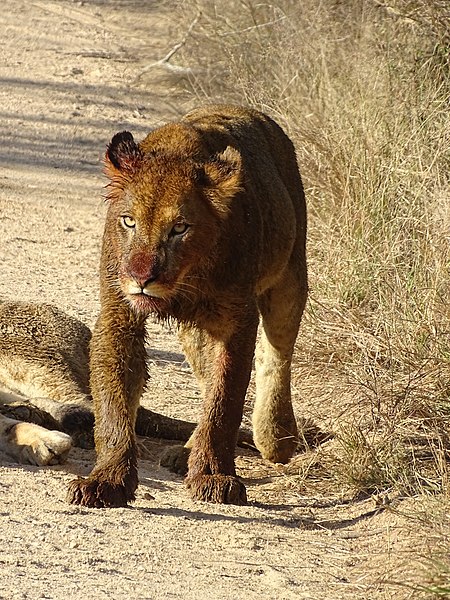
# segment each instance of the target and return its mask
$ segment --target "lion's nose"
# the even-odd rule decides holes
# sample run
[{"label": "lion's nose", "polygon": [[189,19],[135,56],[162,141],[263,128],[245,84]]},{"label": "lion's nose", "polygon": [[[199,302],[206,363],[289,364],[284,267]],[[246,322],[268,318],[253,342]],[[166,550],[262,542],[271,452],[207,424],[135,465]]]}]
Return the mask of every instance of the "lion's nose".
[{"label": "lion's nose", "polygon": [[128,267],[128,275],[143,289],[149,284],[156,281],[160,275],[160,268],[158,259],[153,255],[143,252],[134,255],[130,260]]}]

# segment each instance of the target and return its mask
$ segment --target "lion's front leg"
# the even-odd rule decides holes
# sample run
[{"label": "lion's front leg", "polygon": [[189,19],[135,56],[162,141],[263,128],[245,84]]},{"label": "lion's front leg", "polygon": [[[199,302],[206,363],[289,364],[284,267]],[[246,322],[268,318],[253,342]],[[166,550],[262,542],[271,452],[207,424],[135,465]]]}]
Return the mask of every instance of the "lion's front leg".
[{"label": "lion's front leg", "polygon": [[249,382],[257,328],[258,319],[256,311],[239,323],[239,329],[224,341],[217,341],[211,336],[208,341],[207,349],[211,365],[205,385],[204,409],[202,417],[194,434],[188,464],[187,486],[193,498],[197,500],[240,505],[246,503],[246,489],[241,480],[236,476],[234,455],[247,387]]},{"label": "lion's front leg", "polygon": [[95,443],[97,454],[97,463],[87,479],[79,478],[71,482],[69,486],[68,499],[70,503],[97,508],[125,506],[135,499],[135,493],[138,483],[135,429],[136,416],[146,377],[144,341],[144,321],[137,323],[128,315],[120,320],[120,325],[107,315],[101,315],[95,328],[91,345],[91,384],[95,416]]},{"label": "lion's front leg", "polygon": [[125,444],[121,448],[117,448],[115,456],[103,454],[102,459],[98,459],[94,468],[89,477],[74,479],[69,485],[67,500],[71,503],[94,508],[103,508],[122,507],[126,506],[135,499],[135,491],[138,485],[137,464],[137,454],[135,441]]}]

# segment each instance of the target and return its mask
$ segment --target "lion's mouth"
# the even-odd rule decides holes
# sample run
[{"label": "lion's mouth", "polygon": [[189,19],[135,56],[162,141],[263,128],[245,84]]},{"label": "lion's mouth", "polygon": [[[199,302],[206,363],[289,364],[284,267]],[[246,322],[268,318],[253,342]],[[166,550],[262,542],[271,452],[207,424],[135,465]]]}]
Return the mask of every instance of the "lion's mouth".
[{"label": "lion's mouth", "polygon": [[162,313],[168,305],[169,300],[171,296],[170,289],[166,286],[156,282],[149,283],[143,287],[134,281],[129,279],[124,280],[126,281],[122,281],[122,288],[127,299],[136,311],[148,313],[153,312]]},{"label": "lion's mouth", "polygon": [[171,292],[170,286],[155,281],[147,283],[143,286],[135,281],[127,278],[121,281],[123,292],[130,297],[139,297],[141,296],[157,300],[158,299],[167,299],[172,295]]}]

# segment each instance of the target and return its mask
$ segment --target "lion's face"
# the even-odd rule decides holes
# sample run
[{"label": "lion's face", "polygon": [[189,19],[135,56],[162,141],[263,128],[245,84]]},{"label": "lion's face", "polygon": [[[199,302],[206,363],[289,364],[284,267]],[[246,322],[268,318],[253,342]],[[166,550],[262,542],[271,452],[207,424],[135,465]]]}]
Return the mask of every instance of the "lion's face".
[{"label": "lion's face", "polygon": [[123,198],[114,206],[112,211],[115,222],[115,233],[114,237],[116,254],[119,260],[118,280],[122,291],[128,300],[139,310],[151,310],[163,305],[175,296],[195,296],[195,278],[192,282],[191,270],[197,271],[206,266],[218,236],[217,221],[199,191],[189,178],[178,174],[170,181],[162,182],[147,169],[139,179],[124,190]]},{"label": "lion's face", "polygon": [[107,173],[111,179],[107,223],[108,239],[111,243],[117,267],[114,275],[122,293],[137,312],[164,312],[175,298],[194,301],[198,294],[198,278],[206,272],[211,261],[231,199],[239,189],[239,154],[231,149],[210,163],[197,163],[178,154],[154,153],[143,153],[128,134],[118,134],[108,149],[106,163]]}]

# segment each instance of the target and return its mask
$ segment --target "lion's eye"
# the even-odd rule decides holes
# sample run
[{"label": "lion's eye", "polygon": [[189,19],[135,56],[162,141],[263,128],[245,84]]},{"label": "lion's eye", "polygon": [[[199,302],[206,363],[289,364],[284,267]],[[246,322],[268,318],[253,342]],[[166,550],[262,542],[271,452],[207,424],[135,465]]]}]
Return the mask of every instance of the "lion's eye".
[{"label": "lion's eye", "polygon": [[174,225],[171,231],[171,235],[181,235],[185,233],[188,230],[189,226],[186,222],[180,222],[175,224]]},{"label": "lion's eye", "polygon": [[121,223],[124,228],[134,228],[136,224],[135,220],[131,216],[125,215],[123,216],[121,216]]}]

